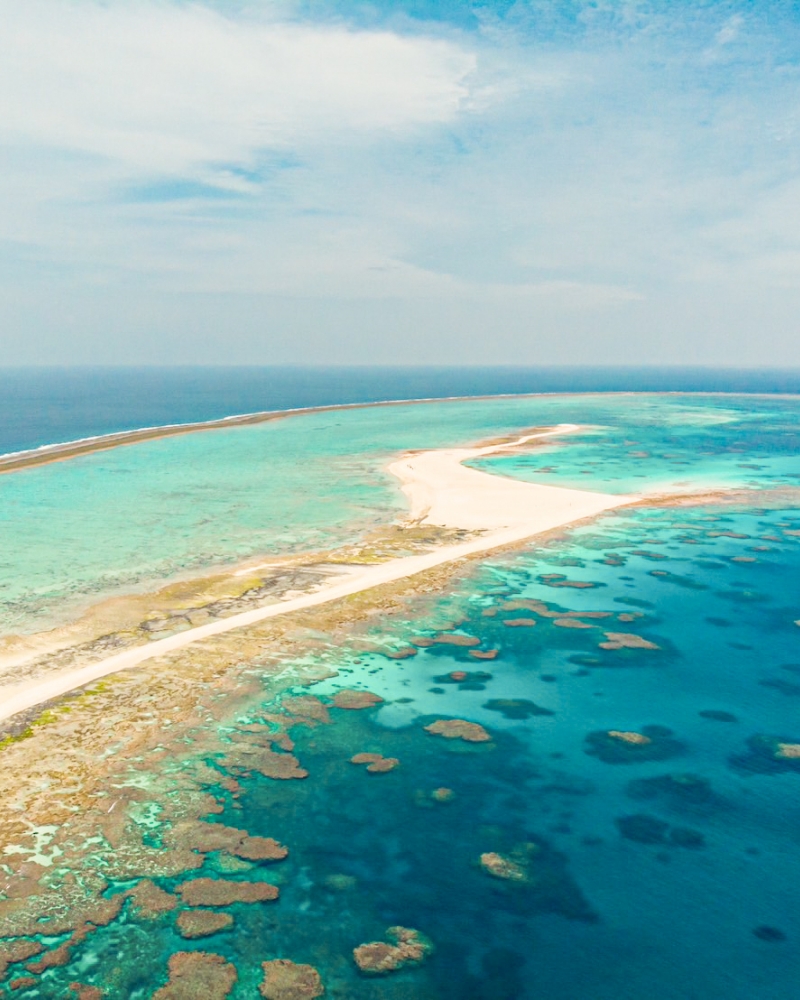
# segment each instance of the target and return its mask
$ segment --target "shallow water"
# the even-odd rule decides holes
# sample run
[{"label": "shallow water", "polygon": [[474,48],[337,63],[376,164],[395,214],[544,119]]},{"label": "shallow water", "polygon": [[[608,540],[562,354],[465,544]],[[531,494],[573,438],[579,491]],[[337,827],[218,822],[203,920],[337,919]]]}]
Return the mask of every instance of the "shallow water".
[{"label": "shallow water", "polygon": [[264,424],[161,439],[0,476],[0,615],[6,631],[30,631],[52,626],[106,595],[151,589],[166,580],[259,555],[328,548],[353,539],[369,528],[392,520],[405,510],[405,499],[383,467],[398,450],[455,445],[540,425],[572,422],[594,425],[594,430],[528,456],[487,459],[480,467],[521,478],[614,492],[651,490],[676,481],[731,485],[754,481],[761,485],[799,484],[797,464],[799,400],[632,396],[511,399],[438,403],[308,414]]},{"label": "shallow water", "polygon": [[[516,554],[492,557],[436,600],[418,598],[405,620],[383,620],[371,628],[370,639],[393,650],[418,642],[416,655],[397,661],[358,646],[326,647],[311,658],[338,675],[284,696],[312,694],[326,704],[342,689],[368,690],[385,700],[363,711],[329,707],[330,722],[296,723],[289,731],[307,779],[277,781],[237,764],[235,748],[282,705],[269,693],[221,731],[230,748],[205,761],[220,773],[213,794],[226,805],[208,819],[279,840],[290,849],[287,860],[246,866],[231,874],[231,859],[214,853],[198,873],[157,881],[166,890],[199,875],[268,880],[282,888],[278,902],[227,906],[235,927],[191,943],[176,934],[176,910],[155,921],[138,920],[130,909],[75,948],[69,965],[44,972],[35,988],[0,994],[60,999],[73,981],[97,985],[111,998],[145,1000],[165,981],[168,955],[195,948],[222,955],[238,969],[232,998],[256,996],[263,961],[278,957],[314,964],[332,997],[484,1000],[576,1000],[697,1000],[792,1000],[797,996],[800,864],[797,760],[774,756],[779,742],[800,743],[800,508],[757,507],[753,506],[621,510]],[[689,461],[687,479],[707,475],[769,488],[796,484],[798,411],[795,403],[664,401],[662,409],[646,402],[597,401],[583,420],[630,430],[635,447],[599,434],[553,453],[560,469],[543,480],[570,484],[588,461],[602,461],[587,483],[626,482],[620,449],[642,449],[648,482],[667,481],[672,461]],[[422,965],[372,980],[357,972],[351,950],[399,923],[430,937],[436,949]],[[530,409],[479,413],[473,405],[432,430],[421,407],[406,410],[423,447],[545,421]],[[438,719],[462,719],[485,726],[492,740],[471,744],[431,735],[423,727]],[[382,427],[383,413],[357,438],[365,456],[411,431]],[[501,854],[522,869],[519,880],[495,878],[479,862],[486,852]],[[348,758],[363,751],[399,759],[396,769],[372,775]],[[168,829],[158,821],[157,796],[137,813],[156,846]],[[639,636],[645,648],[604,649],[608,632]],[[549,421],[576,419],[571,403],[549,409]],[[629,743],[607,732],[643,733],[651,742]],[[476,645],[424,642],[458,634]],[[226,781],[233,774],[242,786],[235,798]],[[498,650],[496,659],[476,659],[472,652]],[[448,802],[431,795],[443,787],[455,793]]]}]

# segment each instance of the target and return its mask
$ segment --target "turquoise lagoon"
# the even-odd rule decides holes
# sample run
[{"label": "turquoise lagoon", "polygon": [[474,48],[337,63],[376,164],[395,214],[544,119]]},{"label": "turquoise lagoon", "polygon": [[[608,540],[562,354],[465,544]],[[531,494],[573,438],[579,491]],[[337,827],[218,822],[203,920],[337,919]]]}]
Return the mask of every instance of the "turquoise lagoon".
[{"label": "turquoise lagoon", "polygon": [[[400,662],[345,646],[323,649],[313,658],[337,674],[310,690],[327,703],[341,688],[370,690],[385,701],[362,712],[330,708],[331,723],[291,729],[307,780],[279,781],[235,770],[222,753],[204,762],[243,784],[237,800],[221,784],[212,791],[226,806],[209,820],[278,839],[291,849],[287,860],[246,873],[281,885],[278,903],[230,906],[236,927],[192,943],[177,936],[174,912],[144,924],[128,909],[76,948],[68,965],[45,972],[34,987],[0,994],[60,999],[77,979],[116,999],[146,1000],[165,980],[169,955],[194,948],[225,956],[238,970],[232,998],[257,997],[263,960],[282,957],[316,966],[331,997],[445,1000],[651,1000],[795,1000],[800,969],[800,776],[795,759],[774,756],[778,742],[800,743],[800,503],[792,499],[800,472],[800,401],[789,398],[594,397],[437,404],[319,414],[256,427],[150,443],[0,479],[8,524],[26,525],[32,549],[61,540],[62,569],[4,549],[3,573],[20,620],[29,625],[86,584],[100,590],[266,551],[335,543],[403,509],[396,489],[380,468],[394,450],[458,443],[539,424],[572,421],[593,426],[560,447],[480,463],[493,472],[538,481],[623,492],[686,481],[760,489],[738,505],[621,510],[574,529],[564,538],[486,559],[438,598],[412,601],[407,616],[373,625],[372,639],[400,644],[449,631],[480,641],[476,647],[435,644]],[[351,950],[396,925],[417,928],[436,946],[424,964],[372,980],[358,973]],[[423,728],[442,717],[481,723],[493,736],[488,744],[443,740]],[[265,696],[221,731],[226,741],[305,688],[274,695]],[[525,880],[495,879],[479,862],[487,852],[517,860]],[[347,761],[357,752],[375,752],[401,761],[389,774],[371,774]],[[635,633],[657,648],[603,649],[606,632]],[[52,515],[35,535],[28,506],[36,497]],[[610,730],[648,735],[639,746],[605,736]],[[75,511],[95,502],[92,531]],[[159,843],[157,809],[149,814],[148,837]],[[214,854],[198,874],[219,875],[220,861]],[[167,529],[163,519],[180,514],[185,534]],[[499,650],[493,660],[475,660],[470,649]],[[299,508],[289,498],[302,481],[306,499]],[[451,802],[430,795],[438,787],[453,790]],[[568,611],[588,628],[563,627]]]},{"label": "turquoise lagoon", "polygon": [[525,457],[485,459],[480,467],[529,480],[617,492],[656,489],[677,482],[716,485],[798,484],[798,402],[792,398],[634,395],[513,398],[360,408],[312,413],[262,424],[150,441],[0,477],[0,618],[6,631],[35,631],[59,623],[106,595],[152,589],[163,582],[255,556],[327,548],[347,542],[403,513],[406,501],[383,467],[398,450],[456,445],[537,425],[573,422],[592,426],[587,432]]}]

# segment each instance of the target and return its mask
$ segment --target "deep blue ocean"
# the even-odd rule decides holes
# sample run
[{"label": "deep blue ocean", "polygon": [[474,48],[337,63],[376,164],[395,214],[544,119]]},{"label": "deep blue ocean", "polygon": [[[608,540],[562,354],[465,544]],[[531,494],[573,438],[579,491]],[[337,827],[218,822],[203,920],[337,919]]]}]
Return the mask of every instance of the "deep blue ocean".
[{"label": "deep blue ocean", "polygon": [[753,370],[690,368],[538,367],[346,367],[276,366],[272,367],[0,368],[0,454],[92,436],[143,427],[217,419],[235,414],[336,404],[388,400],[535,392],[648,391],[800,393],[800,370]]}]

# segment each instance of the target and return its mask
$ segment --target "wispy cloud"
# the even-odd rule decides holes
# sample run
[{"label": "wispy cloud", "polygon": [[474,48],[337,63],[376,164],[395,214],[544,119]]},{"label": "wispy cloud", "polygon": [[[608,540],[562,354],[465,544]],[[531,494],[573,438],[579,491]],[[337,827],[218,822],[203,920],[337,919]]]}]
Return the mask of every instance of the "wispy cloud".
[{"label": "wispy cloud", "polygon": [[236,316],[236,360],[257,360],[289,332],[297,345],[314,330],[330,327],[329,358],[353,360],[376,348],[375,331],[385,331],[380,360],[402,359],[413,341],[423,360],[446,360],[460,326],[476,343],[469,358],[480,361],[482,328],[502,360],[526,352],[530,360],[679,360],[705,343],[731,360],[749,357],[752,317],[762,311],[775,361],[795,358],[793,313],[800,309],[797,163],[800,158],[798,24],[771,0],[755,9],[737,0],[675,5],[646,0],[519,0],[509,3],[356,7],[338,2],[273,4],[136,0],[112,4],[94,0],[0,0],[0,254],[7,279],[0,279],[0,324],[14,359],[122,358],[122,350],[104,335],[110,326],[132,346],[148,322],[160,327],[159,361],[201,327],[206,330],[202,360],[226,360],[232,352],[219,314]]},{"label": "wispy cloud", "polygon": [[372,131],[401,131],[453,119],[469,93],[466,81],[476,62],[472,53],[440,39],[402,37],[387,31],[356,31],[340,27],[233,20],[203,6],[146,2],[107,5],[89,1],[68,3],[32,1],[21,4],[6,1],[0,4],[0,119],[4,140],[88,153],[107,158],[138,172],[194,174],[220,163],[251,163],[259,150],[293,148]]}]

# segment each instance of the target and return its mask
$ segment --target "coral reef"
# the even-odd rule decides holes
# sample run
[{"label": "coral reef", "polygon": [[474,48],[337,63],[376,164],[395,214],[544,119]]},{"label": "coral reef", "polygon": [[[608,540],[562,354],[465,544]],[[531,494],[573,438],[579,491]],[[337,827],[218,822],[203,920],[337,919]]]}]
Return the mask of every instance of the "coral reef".
[{"label": "coral reef", "polygon": [[703,835],[699,831],[683,827],[671,827],[669,823],[648,814],[635,814],[616,818],[615,823],[621,835],[627,839],[646,844],[667,844],[687,848],[702,848],[705,842]]},{"label": "coral reef", "polygon": [[279,889],[270,883],[260,882],[235,881],[203,877],[182,883],[176,888],[188,906],[227,906],[235,902],[249,903],[274,900],[278,898]]},{"label": "coral reef", "polygon": [[0,982],[5,977],[8,967],[13,964],[24,961],[41,953],[45,948],[36,941],[21,940],[0,943]]},{"label": "coral reef", "polygon": [[233,926],[234,921],[231,915],[210,910],[194,909],[182,911],[177,918],[177,926],[181,936],[187,939],[193,939],[206,937]]},{"label": "coral reef", "polygon": [[288,854],[288,849],[271,838],[250,835],[245,831],[220,824],[197,821],[179,826],[175,832],[175,839],[179,843],[204,853],[219,851],[225,851],[242,859],[256,861],[268,860],[273,861],[283,860]]},{"label": "coral reef", "polygon": [[607,735],[611,738],[633,745],[640,746],[645,746],[651,743],[652,739],[645,735],[632,731],[626,731],[610,730]]},{"label": "coral reef", "polygon": [[593,731],[587,735],[585,753],[597,757],[607,763],[633,763],[639,761],[649,761],[664,760],[683,752],[683,746],[679,741],[673,738],[672,731],[664,727],[654,725],[643,727],[641,732],[615,730],[605,731]]},{"label": "coral reef", "polygon": [[362,944],[354,949],[353,956],[360,971],[369,975],[383,975],[405,967],[419,965],[433,950],[433,944],[417,930],[396,926],[387,929],[386,934],[389,944],[385,941]]},{"label": "coral reef", "polygon": [[308,720],[325,724],[330,723],[330,716],[327,706],[317,697],[310,695],[303,695],[299,696],[284,696],[281,701],[281,707],[292,715]]},{"label": "coral reef", "polygon": [[357,710],[371,708],[383,702],[383,698],[370,692],[353,690],[341,690],[336,693],[333,699],[333,705],[337,708],[351,710]]},{"label": "coral reef", "polygon": [[704,805],[716,800],[710,783],[707,779],[690,773],[679,773],[632,780],[626,787],[627,794],[633,798],[642,799],[664,798],[671,804]]},{"label": "coral reef", "polygon": [[721,722],[734,723],[738,721],[737,717],[732,713],[722,710],[709,709],[699,711],[698,713],[701,717],[709,720]]},{"label": "coral reef", "polygon": [[538,705],[534,702],[524,698],[506,698],[502,699],[491,699],[482,705],[487,710],[501,713],[505,718],[515,720],[526,719],[533,716],[553,716],[554,712]]},{"label": "coral reef", "polygon": [[367,765],[366,770],[371,773],[386,773],[392,770],[398,766],[400,762],[398,758],[385,758],[381,754],[373,753],[359,753],[350,758],[350,763],[361,765]]},{"label": "coral reef", "polygon": [[159,888],[150,879],[144,879],[131,891],[132,909],[136,915],[144,918],[155,919],[163,913],[171,911],[177,907],[178,901],[175,896]]},{"label": "coral reef", "polygon": [[470,647],[479,645],[481,640],[479,638],[458,633],[441,633],[433,638],[433,643],[439,645],[450,645],[460,647]]},{"label": "coral reef", "polygon": [[174,953],[168,961],[169,982],[153,994],[152,1000],[226,1000],[237,980],[236,968],[221,956],[200,951]]},{"label": "coral reef", "polygon": [[607,650],[636,649],[656,650],[660,648],[657,644],[645,639],[637,634],[632,633],[614,632],[604,632],[607,641],[599,643],[599,647]]},{"label": "coral reef", "polygon": [[761,734],[755,734],[747,740],[747,752],[730,758],[730,762],[733,767],[758,773],[778,773],[790,771],[800,773],[800,741],[786,737]]},{"label": "coral reef", "polygon": [[782,942],[786,940],[786,934],[778,928],[767,925],[759,925],[753,929],[752,933],[759,939],[767,942],[776,943]]},{"label": "coral reef", "polygon": [[246,743],[238,743],[226,755],[220,763],[235,775],[250,771],[256,771],[266,777],[278,780],[303,779],[308,776],[308,771],[301,767],[297,758],[289,752],[277,752],[269,748]]},{"label": "coral reef", "polygon": [[495,852],[485,852],[480,857],[480,864],[484,871],[496,878],[520,882],[527,882],[528,876],[525,867],[509,858]]},{"label": "coral reef", "polygon": [[426,726],[424,730],[433,735],[439,735],[447,739],[460,739],[464,741],[473,743],[490,741],[491,737],[487,730],[479,724],[457,719],[439,720]]},{"label": "coral reef", "polygon": [[263,963],[264,978],[259,988],[262,996],[269,1000],[312,1000],[323,995],[325,989],[318,971],[311,965],[297,964],[285,959],[276,959]]},{"label": "coral reef", "polygon": [[493,675],[485,671],[470,671],[456,670],[447,674],[435,676],[433,679],[436,684],[458,684],[461,689],[483,690],[487,682],[493,679]]}]

